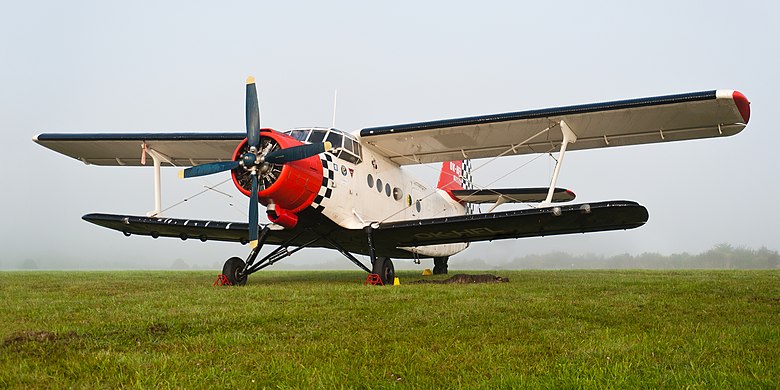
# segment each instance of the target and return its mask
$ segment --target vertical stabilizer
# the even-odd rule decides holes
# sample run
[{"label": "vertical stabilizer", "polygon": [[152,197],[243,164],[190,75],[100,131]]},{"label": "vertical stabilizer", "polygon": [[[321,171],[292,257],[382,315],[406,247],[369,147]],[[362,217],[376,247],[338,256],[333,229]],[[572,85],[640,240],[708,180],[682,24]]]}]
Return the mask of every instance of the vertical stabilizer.
[{"label": "vertical stabilizer", "polygon": [[[456,197],[452,196],[451,190],[468,190],[473,189],[471,174],[471,165],[470,160],[455,161],[443,162],[437,186],[437,188],[448,192],[454,199],[458,200]],[[464,205],[466,208],[466,214],[473,214],[473,205],[469,203]]]},{"label": "vertical stabilizer", "polygon": [[463,161],[455,161],[443,162],[437,186],[437,188],[447,191],[466,189],[463,184]]}]

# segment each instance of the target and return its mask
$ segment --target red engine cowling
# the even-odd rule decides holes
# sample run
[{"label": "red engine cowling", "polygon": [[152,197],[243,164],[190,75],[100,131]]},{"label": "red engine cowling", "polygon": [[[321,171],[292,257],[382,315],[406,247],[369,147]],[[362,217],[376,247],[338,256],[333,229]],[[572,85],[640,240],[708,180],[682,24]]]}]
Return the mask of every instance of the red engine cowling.
[{"label": "red engine cowling", "polygon": [[[275,209],[268,210],[269,218],[272,222],[277,223],[286,228],[293,228],[297,223],[297,218],[295,214],[310,206],[320,189],[323,177],[322,164],[318,156],[315,156],[283,164],[268,164],[266,171],[258,170],[258,177],[261,190],[257,194],[259,201],[264,205],[275,204]],[[259,149],[266,152],[301,145],[301,142],[285,134],[269,129],[260,129],[261,140]],[[237,188],[246,196],[251,196],[251,173],[240,167],[231,172],[232,179]],[[238,145],[232,157],[234,161],[239,161],[248,148],[246,139]]]}]

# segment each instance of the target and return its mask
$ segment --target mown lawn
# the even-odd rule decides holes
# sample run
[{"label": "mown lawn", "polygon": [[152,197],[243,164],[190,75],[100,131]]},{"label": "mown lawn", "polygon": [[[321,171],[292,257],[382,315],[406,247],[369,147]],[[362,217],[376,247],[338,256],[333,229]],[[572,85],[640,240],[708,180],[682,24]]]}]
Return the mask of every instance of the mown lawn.
[{"label": "mown lawn", "polygon": [[415,285],[408,282],[422,278],[417,272],[400,272],[401,287],[363,287],[361,272],[259,272],[240,288],[212,287],[215,272],[133,272],[0,272],[0,387],[146,387],[310,388],[315,387],[458,387],[481,388],[511,387],[776,388],[780,383],[780,271],[560,271],[498,272],[510,278],[510,283],[473,285]]}]

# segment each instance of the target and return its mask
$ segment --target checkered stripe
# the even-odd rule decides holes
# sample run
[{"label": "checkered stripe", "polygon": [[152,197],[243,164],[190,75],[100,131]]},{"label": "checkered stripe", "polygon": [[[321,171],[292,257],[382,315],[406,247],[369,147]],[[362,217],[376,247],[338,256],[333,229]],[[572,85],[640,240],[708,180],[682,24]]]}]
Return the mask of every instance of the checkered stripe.
[{"label": "checkered stripe", "polygon": [[[466,159],[462,161],[462,170],[463,168],[462,176],[462,187],[467,190],[473,189],[473,184],[471,172],[472,166],[471,168],[471,163],[470,159]],[[466,207],[466,214],[474,214],[474,203],[468,203]]]},{"label": "checkered stripe", "polygon": [[336,169],[334,165],[332,155],[328,153],[322,153],[321,158],[323,169],[323,175],[322,184],[317,196],[316,196],[311,205],[313,207],[318,211],[324,210],[323,202],[325,198],[330,198],[332,194],[332,189],[329,184],[334,181],[336,173]]}]

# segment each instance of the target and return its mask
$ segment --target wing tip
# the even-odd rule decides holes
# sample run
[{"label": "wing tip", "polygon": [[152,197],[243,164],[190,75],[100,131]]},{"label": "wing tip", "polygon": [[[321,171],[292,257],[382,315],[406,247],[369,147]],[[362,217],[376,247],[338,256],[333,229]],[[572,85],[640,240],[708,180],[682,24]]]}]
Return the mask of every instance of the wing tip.
[{"label": "wing tip", "polygon": [[749,123],[750,115],[750,102],[745,95],[738,91],[733,91],[732,97],[737,107],[739,112],[743,119],[745,124]]}]

